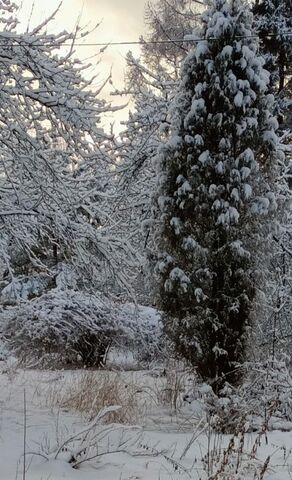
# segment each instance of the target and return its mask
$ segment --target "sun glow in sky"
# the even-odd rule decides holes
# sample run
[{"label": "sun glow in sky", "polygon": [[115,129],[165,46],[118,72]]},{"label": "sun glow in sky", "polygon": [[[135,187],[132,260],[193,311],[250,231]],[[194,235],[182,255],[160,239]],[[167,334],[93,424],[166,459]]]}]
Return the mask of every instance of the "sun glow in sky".
[{"label": "sun glow in sky", "polygon": [[[48,30],[54,32],[65,30],[72,31],[78,21],[81,26],[85,26],[90,31],[98,22],[100,26],[82,41],[86,43],[103,43],[131,41],[137,41],[143,32],[143,16],[146,0],[63,0],[59,11],[56,15]],[[101,56],[97,55],[100,47],[93,46],[76,47],[76,56],[87,63],[93,63],[92,73],[98,73],[97,84],[105,79],[112,69],[113,85],[119,89],[123,86],[125,63],[124,57],[129,49],[138,56],[139,46],[109,46]],[[40,23],[58,7],[60,0],[23,0],[19,15],[21,22],[21,28],[26,29],[28,22],[32,28]],[[114,114],[116,124],[127,116],[127,109]],[[110,98],[110,85],[104,91],[105,98]],[[123,103],[123,100],[114,97],[110,99],[115,103]],[[18,5],[22,0],[15,0]],[[96,66],[98,59],[100,63]]]}]

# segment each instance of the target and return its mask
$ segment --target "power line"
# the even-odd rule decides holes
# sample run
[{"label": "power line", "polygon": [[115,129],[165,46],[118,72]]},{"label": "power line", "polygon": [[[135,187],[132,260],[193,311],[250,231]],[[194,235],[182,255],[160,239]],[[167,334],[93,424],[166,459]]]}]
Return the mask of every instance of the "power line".
[{"label": "power line", "polygon": [[[51,43],[42,42],[36,43],[38,42],[16,41],[15,39],[11,39],[14,43],[13,46],[27,46],[36,47],[41,46],[46,47],[63,46],[72,47],[72,45],[78,47],[99,47],[118,46],[141,45],[150,45],[182,43],[198,43],[204,41],[215,41],[219,39],[216,37],[204,37],[202,38],[170,39],[166,40],[150,41],[138,40],[140,41],[132,41],[110,42],[104,43],[100,42],[86,43],[51,42]],[[257,34],[241,36],[234,36],[233,39],[257,38],[270,37],[292,37],[292,32],[283,33],[281,34],[268,33],[260,35]],[[6,47],[10,39],[6,39],[5,40]],[[4,45],[4,43],[1,39],[1,34],[0,37],[0,45],[1,47],[1,40]]]}]

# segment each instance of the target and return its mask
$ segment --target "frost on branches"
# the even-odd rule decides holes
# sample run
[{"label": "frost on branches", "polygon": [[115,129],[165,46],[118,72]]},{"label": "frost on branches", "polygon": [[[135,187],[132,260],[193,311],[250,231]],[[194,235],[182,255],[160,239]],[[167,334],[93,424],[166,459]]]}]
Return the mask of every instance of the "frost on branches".
[{"label": "frost on branches", "polygon": [[0,331],[1,349],[5,355],[14,354],[27,366],[55,367],[64,367],[64,365],[76,365],[86,367],[99,367],[104,365],[110,347],[132,353],[133,357],[141,364],[148,365],[162,356],[164,343],[160,315],[155,309],[129,303],[122,305],[112,303],[105,295],[91,294],[71,289],[54,288],[39,296],[15,306],[8,306],[4,309],[0,309]]},{"label": "frost on branches", "polygon": [[[169,42],[170,39],[182,39],[192,31],[196,15],[192,9],[190,0],[160,0],[156,2],[149,2],[145,11],[145,18],[148,31],[146,38],[141,37],[142,51],[140,58],[135,58],[130,51],[127,56],[127,73],[125,90],[119,93],[130,95],[134,102],[134,109],[130,112],[129,117],[125,124],[126,128],[121,134],[121,149],[119,153],[122,159],[123,173],[128,181],[137,180],[138,172],[151,181],[154,175],[153,168],[150,163],[156,152],[158,144],[164,137],[169,128],[168,115],[168,107],[179,78],[179,73],[182,61],[185,56],[189,46],[186,42]],[[152,172],[147,174],[147,169]]]},{"label": "frost on branches", "polygon": [[105,354],[112,339],[119,329],[114,321],[111,310],[108,305],[96,296],[72,290],[53,289],[37,298],[13,308],[7,308],[4,312],[0,312],[1,336],[8,350],[12,351],[17,357],[27,365],[39,365],[47,367],[80,364],[86,367],[103,365]]},{"label": "frost on branches", "polygon": [[[292,4],[290,0],[256,0],[253,10],[255,28],[259,33],[261,50],[265,59],[265,64],[270,73],[270,89],[276,93],[275,111],[279,118],[282,147],[286,155],[285,161],[281,166],[281,175],[287,179],[287,189],[281,193],[286,197],[287,203],[291,202],[291,117],[291,73],[292,51]],[[269,297],[269,307],[261,333],[264,348],[273,356],[283,351],[290,352],[291,322],[291,208],[288,208],[281,220],[281,224],[277,233],[274,237],[275,243],[275,252],[271,264],[269,279],[271,286]]]},{"label": "frost on branches", "polygon": [[[103,345],[101,330],[106,334],[113,329],[108,312],[99,312],[93,298],[85,296],[99,291],[105,295],[112,287],[127,283],[119,264],[129,251],[121,237],[113,235],[110,228],[108,190],[110,162],[110,139],[99,125],[103,114],[112,108],[99,98],[101,89],[93,89],[94,78],[88,78],[87,67],[74,58],[74,43],[79,36],[84,37],[84,33],[78,26],[74,33],[47,34],[52,16],[30,32],[19,33],[17,28],[16,7],[11,1],[0,2],[1,23],[0,40],[0,288],[1,324],[9,317],[19,334],[17,339],[24,352],[28,342],[41,351],[35,351],[35,356],[40,355],[50,341],[58,343],[59,348],[72,336],[71,344],[78,338],[87,352],[83,358],[84,364],[100,364],[99,342]],[[45,333],[45,319],[49,322],[50,338],[42,338],[45,346],[36,338],[31,342],[28,333],[34,335],[41,324]],[[55,316],[57,301],[60,307]],[[76,297],[76,302],[70,300],[72,295]],[[39,314],[32,314],[37,309]]]},{"label": "frost on branches", "polygon": [[292,5],[291,0],[256,0],[253,9],[256,29],[259,33],[261,40],[262,48],[263,52],[266,56],[267,67],[269,67],[269,71],[273,72],[271,77],[272,83],[277,84],[278,91],[281,92],[285,85],[285,81],[289,74],[289,68],[291,68],[292,54]]},{"label": "frost on branches", "polygon": [[252,32],[252,16],[246,4],[240,0],[210,0],[208,10],[201,16],[202,28],[193,35],[203,39],[187,57],[183,65],[181,83],[171,109],[172,120],[171,135],[166,145],[162,146],[157,156],[158,185],[154,210],[153,229],[157,250],[153,253],[159,306],[164,312],[165,327],[178,352],[193,364],[204,379],[215,381],[216,388],[226,380],[235,384],[241,375],[233,371],[244,358],[247,336],[256,302],[257,291],[260,286],[259,267],[263,269],[270,248],[271,222],[277,208],[273,181],[276,175],[278,151],[277,122],[271,113],[274,101],[273,96],[266,94],[270,76],[263,67],[264,61],[258,54],[258,43]]},{"label": "frost on branches", "polygon": [[[1,289],[11,283],[11,290],[21,276],[28,283],[28,277],[41,274],[54,284],[55,275],[63,269],[74,272],[74,278],[67,277],[66,285],[75,288],[97,289],[104,284],[107,270],[117,267],[119,261],[116,252],[123,253],[122,241],[115,238],[103,227],[107,212],[106,192],[107,178],[106,159],[108,138],[99,126],[100,116],[112,107],[98,98],[100,91],[92,91],[91,86],[94,79],[86,80],[83,74],[87,68],[74,58],[74,40],[83,34],[78,27],[75,33],[48,34],[47,28],[51,18],[30,32],[18,33],[16,15],[17,7],[9,1],[1,2],[0,63],[0,223]],[[67,48],[68,53],[60,54],[63,43],[73,45]]]},{"label": "frost on branches", "polygon": [[[195,19],[194,8],[189,0],[160,0],[156,2],[149,2],[145,11],[145,21],[147,29],[147,37],[142,38],[141,57],[136,59],[130,51],[127,56],[127,70],[125,90],[117,93],[129,95],[133,103],[128,118],[120,135],[120,140],[116,150],[119,161],[120,182],[118,188],[118,193],[120,197],[118,212],[119,218],[123,219],[127,232],[131,232],[132,241],[139,253],[142,267],[145,262],[145,247],[148,243],[148,223],[151,207],[150,197],[155,185],[155,171],[153,160],[160,142],[166,140],[169,128],[168,110],[170,102],[174,95],[179,76],[180,67],[189,45],[185,43],[167,42],[171,39],[182,39],[191,32]],[[141,289],[145,291],[143,272],[138,277],[143,285]]]}]

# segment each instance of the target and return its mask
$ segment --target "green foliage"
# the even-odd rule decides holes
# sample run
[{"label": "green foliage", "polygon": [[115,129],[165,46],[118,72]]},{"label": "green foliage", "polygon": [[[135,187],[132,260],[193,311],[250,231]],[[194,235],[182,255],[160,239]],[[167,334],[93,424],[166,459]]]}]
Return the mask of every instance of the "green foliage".
[{"label": "green foliage", "polygon": [[205,380],[215,380],[218,389],[225,379],[236,384],[240,377],[234,373],[235,367],[244,360],[246,341],[256,301],[256,286],[259,281],[259,270],[265,267],[263,252],[268,251],[270,244],[271,220],[277,207],[273,190],[278,139],[275,133],[277,122],[270,114],[274,98],[266,93],[269,81],[269,74],[263,67],[264,60],[258,55],[258,45],[251,28],[253,17],[242,1],[213,0],[210,4],[210,9],[202,15],[202,29],[194,35],[204,38],[188,56],[183,66],[181,84],[171,110],[172,120],[171,136],[166,144],[161,147],[158,156],[158,190],[154,205],[153,232],[157,249],[154,253],[158,305],[164,313],[165,328],[177,351],[195,366]]}]

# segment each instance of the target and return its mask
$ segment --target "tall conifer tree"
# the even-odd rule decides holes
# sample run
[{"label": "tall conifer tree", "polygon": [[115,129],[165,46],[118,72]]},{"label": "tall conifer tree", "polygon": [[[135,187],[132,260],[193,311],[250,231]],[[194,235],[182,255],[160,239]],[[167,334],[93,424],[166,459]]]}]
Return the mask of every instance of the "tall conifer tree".
[{"label": "tall conifer tree", "polygon": [[272,116],[273,96],[266,94],[270,76],[263,67],[264,59],[258,55],[258,42],[252,30],[253,17],[243,0],[210,0],[208,10],[202,14],[202,27],[193,36],[201,39],[187,57],[183,65],[181,82],[171,109],[172,122],[170,139],[160,148],[157,158],[158,182],[153,211],[153,232],[157,249],[154,255],[158,305],[164,312],[165,327],[178,352],[193,364],[204,379],[215,380],[218,389],[225,379],[234,384],[239,380],[239,374],[234,372],[235,367],[244,360],[247,336],[257,295],[259,263],[263,261],[263,251],[268,252],[272,217],[277,208],[273,183],[278,155],[277,120]]}]

